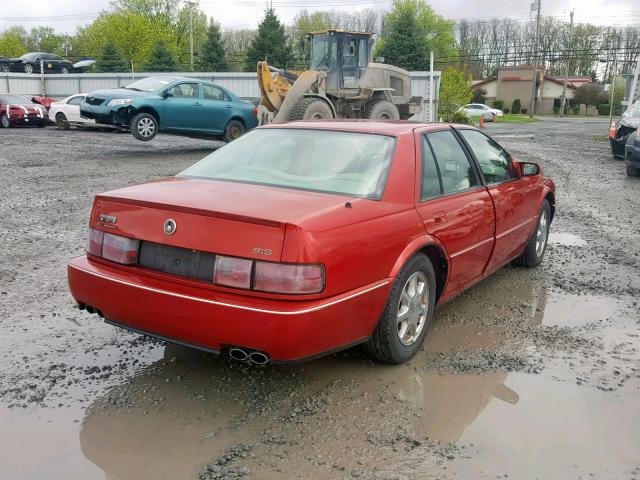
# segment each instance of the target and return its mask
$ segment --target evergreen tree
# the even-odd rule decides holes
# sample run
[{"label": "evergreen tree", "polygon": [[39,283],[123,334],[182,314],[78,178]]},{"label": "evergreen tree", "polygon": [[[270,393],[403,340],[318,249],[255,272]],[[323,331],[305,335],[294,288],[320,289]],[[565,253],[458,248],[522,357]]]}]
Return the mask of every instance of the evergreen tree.
[{"label": "evergreen tree", "polygon": [[222,41],[221,33],[219,24],[212,19],[211,18],[207,33],[206,39],[198,62],[198,66],[201,71],[209,71],[214,72],[227,71],[229,68],[225,56],[225,50]]},{"label": "evergreen tree", "polygon": [[178,70],[178,66],[176,58],[173,52],[169,49],[164,41],[157,41],[148,60],[144,66],[146,71],[153,72],[173,72]]},{"label": "evergreen tree", "polygon": [[429,69],[429,52],[433,51],[439,60],[445,59],[454,52],[455,39],[454,32],[454,23],[436,14],[430,5],[424,0],[394,0],[392,11],[386,16],[383,37],[379,40],[374,57],[384,57],[385,62],[411,71],[423,71]]},{"label": "evergreen tree", "polygon": [[245,68],[248,71],[255,71],[257,62],[266,59],[270,64],[280,68],[286,68],[293,62],[293,56],[285,32],[285,27],[279,20],[272,8],[268,8],[262,21],[259,25],[257,33],[253,39],[246,53]]},{"label": "evergreen tree", "polygon": [[101,54],[96,61],[94,68],[96,72],[107,73],[111,73],[126,72],[130,70],[128,63],[120,54],[113,43],[109,42],[103,48]]}]

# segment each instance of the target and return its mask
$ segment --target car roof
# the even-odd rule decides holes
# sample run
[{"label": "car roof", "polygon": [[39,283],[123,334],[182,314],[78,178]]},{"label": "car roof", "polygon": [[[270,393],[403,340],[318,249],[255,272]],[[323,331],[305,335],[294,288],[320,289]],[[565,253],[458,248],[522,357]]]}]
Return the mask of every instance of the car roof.
[{"label": "car roof", "polygon": [[301,121],[278,123],[273,123],[258,128],[294,128],[327,130],[364,133],[372,133],[399,136],[397,135],[411,134],[415,129],[438,130],[444,127],[457,126],[464,127],[465,125],[435,122],[425,123],[415,121],[401,120],[394,121],[384,120],[352,119],[338,119],[329,121]]}]

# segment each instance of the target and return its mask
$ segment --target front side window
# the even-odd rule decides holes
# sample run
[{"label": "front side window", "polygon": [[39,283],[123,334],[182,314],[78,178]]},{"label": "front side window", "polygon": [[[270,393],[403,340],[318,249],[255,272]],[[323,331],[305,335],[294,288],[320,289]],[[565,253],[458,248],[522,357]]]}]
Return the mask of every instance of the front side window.
[{"label": "front side window", "polygon": [[442,182],[442,189],[444,194],[450,194],[465,190],[480,184],[470,162],[461,145],[450,130],[444,130],[427,134],[428,141],[433,151]]},{"label": "front side window", "polygon": [[198,83],[181,83],[169,89],[168,91],[173,98],[198,98]]},{"label": "front side window", "polygon": [[471,148],[477,159],[484,177],[487,183],[497,183],[510,180],[517,177],[511,161],[510,155],[493,140],[479,131],[463,129],[460,132]]},{"label": "front side window", "polygon": [[224,92],[224,91],[217,87],[210,85],[202,84],[203,94],[204,99],[213,100],[229,100]]},{"label": "front side window", "polygon": [[269,128],[254,130],[235,141],[217,150],[178,175],[183,176],[323,192],[375,199],[381,198],[392,159],[395,143],[394,137],[373,134],[302,129],[290,129]]}]

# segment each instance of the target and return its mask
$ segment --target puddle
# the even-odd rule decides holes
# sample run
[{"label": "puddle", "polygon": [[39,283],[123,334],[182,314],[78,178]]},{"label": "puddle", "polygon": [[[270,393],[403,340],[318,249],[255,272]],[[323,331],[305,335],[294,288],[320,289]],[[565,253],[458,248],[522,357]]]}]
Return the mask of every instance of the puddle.
[{"label": "puddle", "polygon": [[553,231],[549,233],[548,242],[552,244],[567,246],[586,246],[587,242],[577,235],[569,233],[563,232],[557,232]]}]

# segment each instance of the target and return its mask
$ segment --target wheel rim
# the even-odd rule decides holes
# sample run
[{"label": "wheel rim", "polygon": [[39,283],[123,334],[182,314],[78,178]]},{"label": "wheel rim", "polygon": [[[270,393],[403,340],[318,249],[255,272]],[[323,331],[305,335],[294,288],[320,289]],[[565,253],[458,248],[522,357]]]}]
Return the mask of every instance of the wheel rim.
[{"label": "wheel rim", "polygon": [[61,73],[64,74],[68,74],[69,72],[69,70],[65,67],[64,66],[61,70]]},{"label": "wheel rim", "polygon": [[25,73],[32,73],[33,71],[33,66],[29,64],[28,64],[26,65],[25,66]]},{"label": "wheel rim", "polygon": [[144,137],[148,137],[152,135],[155,131],[155,124],[152,119],[148,118],[143,118],[138,121],[137,129],[139,134]]},{"label": "wheel rim", "polygon": [[233,139],[237,139],[241,134],[241,130],[239,127],[235,126],[234,126],[229,129],[229,138]]},{"label": "wheel rim", "polygon": [[390,120],[391,118],[391,116],[387,113],[381,113],[378,117],[379,120]]},{"label": "wheel rim", "polygon": [[536,234],[536,254],[539,258],[542,254],[546,245],[548,233],[549,225],[547,211],[543,210],[540,217]]},{"label": "wheel rim", "polygon": [[406,346],[414,344],[418,339],[426,323],[429,303],[429,291],[428,282],[425,274],[419,271],[412,274],[406,282],[401,293],[397,314],[397,333],[401,343]]},{"label": "wheel rim", "polygon": [[9,126],[9,121],[6,115],[3,115],[2,118],[2,125],[5,129],[6,128]]},{"label": "wheel rim", "polygon": [[66,120],[64,116],[61,115],[57,117],[56,121],[57,125],[59,128],[63,128],[65,126]]}]

